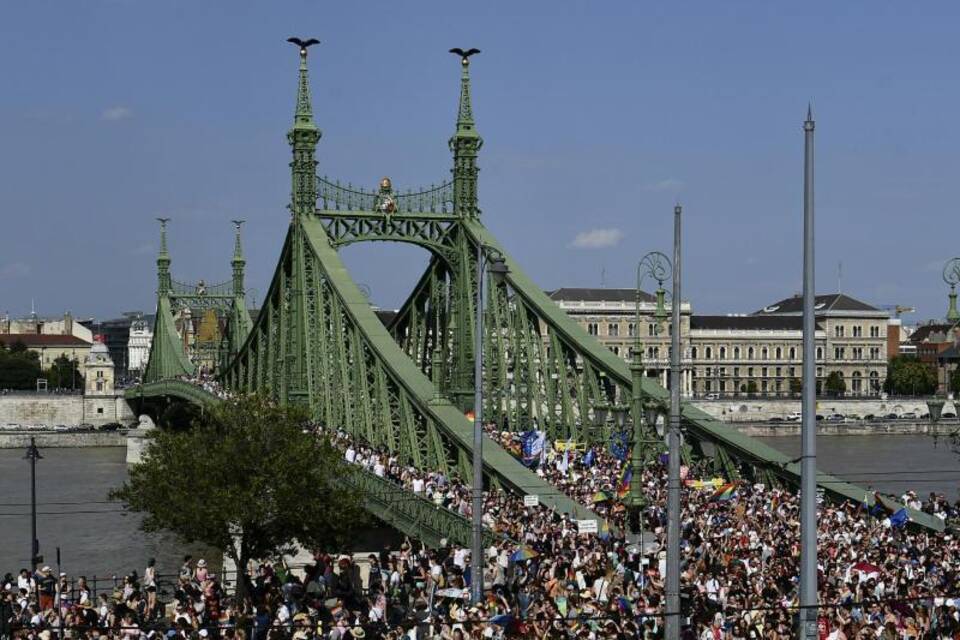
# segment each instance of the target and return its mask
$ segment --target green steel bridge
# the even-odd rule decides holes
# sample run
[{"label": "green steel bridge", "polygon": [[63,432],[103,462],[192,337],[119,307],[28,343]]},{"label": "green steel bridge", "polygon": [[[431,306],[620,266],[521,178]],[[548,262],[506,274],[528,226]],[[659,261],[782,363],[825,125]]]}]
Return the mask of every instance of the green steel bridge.
[{"label": "green steel bridge", "polygon": [[[287,137],[292,150],[290,222],[278,263],[259,313],[251,318],[244,295],[244,262],[238,224],[231,284],[201,291],[172,281],[164,225],[158,259],[157,313],[151,354],[142,385],[129,390],[128,399],[167,398],[202,405],[217,399],[186,381],[196,374],[196,367],[174,322],[181,308],[219,308],[224,322],[216,379],[231,393],[265,392],[280,402],[305,406],[320,424],[341,429],[418,467],[471,477],[475,313],[484,313],[483,358],[484,418],[519,432],[535,423],[553,439],[588,441],[597,436],[591,427],[595,408],[629,404],[633,381],[628,365],[578,326],[535,285],[481,222],[478,192],[478,157],[482,144],[472,110],[469,59],[462,58],[456,129],[448,143],[454,160],[450,179],[426,188],[396,190],[387,178],[369,190],[318,175],[315,152],[321,133],[313,119],[306,50],[301,48],[295,116]],[[754,482],[797,485],[800,463],[685,404],[682,411],[686,456],[708,457],[717,473]],[[408,242],[430,252],[430,263],[395,317],[384,323],[339,258],[339,248],[356,242]],[[434,543],[442,537],[469,542],[469,522],[451,512],[441,513],[431,502],[378,485],[375,476],[366,483],[369,510],[409,534]],[[537,497],[543,506],[581,518],[593,516],[521,464],[488,437],[483,450],[485,480],[492,486]],[[475,309],[478,252],[502,256],[510,270],[503,280],[488,279],[485,308]],[[823,473],[817,478],[827,497],[873,503],[873,493]],[[666,412],[669,393],[652,378],[638,376],[646,401]],[[913,521],[942,530],[938,519],[914,511]]]}]

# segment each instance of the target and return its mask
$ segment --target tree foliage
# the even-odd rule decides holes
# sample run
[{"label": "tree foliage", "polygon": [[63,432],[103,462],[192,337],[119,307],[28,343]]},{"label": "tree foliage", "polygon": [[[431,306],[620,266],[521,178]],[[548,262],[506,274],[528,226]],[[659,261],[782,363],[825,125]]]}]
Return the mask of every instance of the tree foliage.
[{"label": "tree foliage", "polygon": [[949,389],[951,393],[955,394],[960,394],[960,368],[956,368],[952,373],[949,379]]},{"label": "tree foliage", "polygon": [[934,393],[938,386],[936,369],[929,364],[925,363],[914,357],[906,356],[898,356],[891,359],[888,368],[888,373],[886,381],[886,390],[891,393],[899,395],[928,395]]},{"label": "tree foliage", "polygon": [[794,377],[790,379],[789,384],[791,393],[798,394],[802,392],[802,381],[798,378]]},{"label": "tree foliage", "polygon": [[360,494],[348,482],[354,472],[327,440],[304,430],[305,414],[295,409],[279,407],[262,396],[247,396],[235,401],[226,401],[209,410],[187,430],[157,430],[146,450],[142,463],[131,468],[128,482],[110,493],[111,499],[123,501],[132,509],[147,514],[141,527],[147,531],[171,530],[186,542],[199,541],[223,550],[242,568],[252,559],[269,558],[290,551],[294,540],[305,548],[344,547],[366,518]]},{"label": "tree foliage", "polygon": [[828,394],[841,395],[846,392],[846,384],[842,374],[838,371],[833,371],[827,376],[824,387]]},{"label": "tree foliage", "polygon": [[48,369],[43,372],[43,377],[46,377],[49,388],[54,389],[60,388],[67,389],[83,389],[84,385],[84,379],[79,370],[79,364],[77,360],[72,360],[61,354],[54,361]]},{"label": "tree foliage", "polygon": [[42,376],[40,363],[38,354],[29,350],[23,343],[18,341],[8,347],[0,342],[0,389],[25,390],[34,389],[38,378]]},{"label": "tree foliage", "polygon": [[746,385],[746,392],[749,394],[756,394],[758,391],[757,383],[753,380],[749,380]]}]

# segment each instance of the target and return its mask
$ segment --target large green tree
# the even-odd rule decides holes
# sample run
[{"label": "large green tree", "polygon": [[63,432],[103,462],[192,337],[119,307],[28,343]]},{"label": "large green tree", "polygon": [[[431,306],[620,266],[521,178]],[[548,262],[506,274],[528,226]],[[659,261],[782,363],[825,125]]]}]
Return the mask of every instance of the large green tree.
[{"label": "large green tree", "polygon": [[955,394],[960,394],[960,368],[956,368],[952,373],[949,379],[949,388],[951,393]]},{"label": "large green tree", "polygon": [[43,374],[47,381],[48,387],[52,389],[62,388],[63,389],[83,389],[84,385],[84,378],[79,372],[79,365],[77,360],[72,360],[63,355],[59,355],[54,361],[48,369]]},{"label": "large green tree", "polygon": [[838,371],[833,371],[827,376],[824,387],[828,394],[837,395],[842,395],[846,390],[846,384],[842,374]]},{"label": "large green tree", "polygon": [[305,430],[305,413],[294,409],[281,407],[261,396],[249,396],[217,404],[186,430],[157,430],[148,445],[141,463],[131,468],[128,482],[110,492],[110,498],[126,503],[129,508],[147,514],[141,527],[147,531],[171,530],[186,542],[199,541],[222,550],[241,568],[254,559],[273,557],[291,551],[294,541],[306,548],[340,548],[347,546],[353,532],[366,521],[361,495],[350,483],[351,474],[358,472],[343,460],[343,456],[324,439]]},{"label": "large green tree", "polygon": [[934,393],[937,388],[937,377],[936,370],[930,365],[921,361],[915,357],[905,356],[895,356],[888,365],[888,373],[885,385],[887,392],[899,395],[928,395]]},{"label": "large green tree", "polygon": [[35,388],[37,379],[42,377],[41,368],[38,354],[29,350],[23,343],[18,341],[8,347],[0,342],[0,389],[26,390]]}]

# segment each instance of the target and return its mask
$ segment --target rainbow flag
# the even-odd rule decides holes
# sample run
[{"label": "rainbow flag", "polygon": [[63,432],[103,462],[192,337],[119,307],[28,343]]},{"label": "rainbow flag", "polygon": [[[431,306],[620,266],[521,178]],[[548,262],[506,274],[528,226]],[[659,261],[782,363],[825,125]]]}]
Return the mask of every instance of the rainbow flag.
[{"label": "rainbow flag", "polygon": [[736,487],[737,485],[734,481],[720,486],[710,499],[712,501],[728,501],[736,497]]},{"label": "rainbow flag", "polygon": [[632,477],[632,467],[629,465],[624,465],[623,469],[621,472],[617,488],[617,497],[621,499],[625,497],[629,494]]},{"label": "rainbow flag", "polygon": [[612,498],[606,491],[597,491],[592,498],[592,503],[596,504],[608,501]]}]

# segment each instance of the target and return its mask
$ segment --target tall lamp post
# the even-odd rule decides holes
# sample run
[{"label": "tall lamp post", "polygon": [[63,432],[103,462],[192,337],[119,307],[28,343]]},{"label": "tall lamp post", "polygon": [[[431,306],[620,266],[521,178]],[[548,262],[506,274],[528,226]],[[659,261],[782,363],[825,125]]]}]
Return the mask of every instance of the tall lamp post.
[{"label": "tall lamp post", "polygon": [[31,436],[24,459],[29,460],[30,464],[31,490],[31,569],[36,571],[36,567],[42,560],[39,555],[39,542],[37,538],[36,524],[37,520],[36,505],[36,461],[43,458],[35,444],[35,438]]},{"label": "tall lamp post", "polygon": [[680,369],[681,347],[680,343],[681,323],[681,219],[682,209],[678,204],[674,209],[674,235],[673,252],[671,322],[672,329],[670,359],[670,406],[668,440],[667,525],[667,555],[665,640],[680,640],[680,513],[681,509],[680,448],[681,429],[680,410]]},{"label": "tall lamp post", "polygon": [[643,351],[641,340],[641,306],[642,284],[647,277],[657,281],[656,306],[653,316],[659,327],[666,319],[664,282],[672,271],[672,266],[668,257],[661,252],[653,251],[644,255],[637,264],[636,277],[634,342],[630,367],[631,373],[631,415],[632,421],[631,476],[630,494],[628,504],[628,524],[629,534],[635,538],[639,536],[638,542],[642,548],[642,510],[645,502],[642,493],[642,471],[644,456],[639,445],[656,441],[644,439],[644,427],[648,432],[656,427],[656,408],[645,411],[642,385],[644,376]]},{"label": "tall lamp post", "polygon": [[816,401],[814,243],[814,123],[810,107],[804,125],[803,256],[802,372],[801,487],[801,529],[799,637],[803,640],[815,640],[818,636],[817,621],[818,611],[816,468]]},{"label": "tall lamp post", "polygon": [[475,313],[475,352],[474,391],[473,458],[472,529],[471,562],[471,599],[474,604],[480,603],[483,595],[483,568],[484,564],[482,535],[483,485],[483,462],[482,447],[483,429],[483,347],[484,325],[484,294],[485,276],[488,272],[498,282],[503,280],[509,272],[503,256],[495,248],[478,243],[476,256],[477,270]]}]

